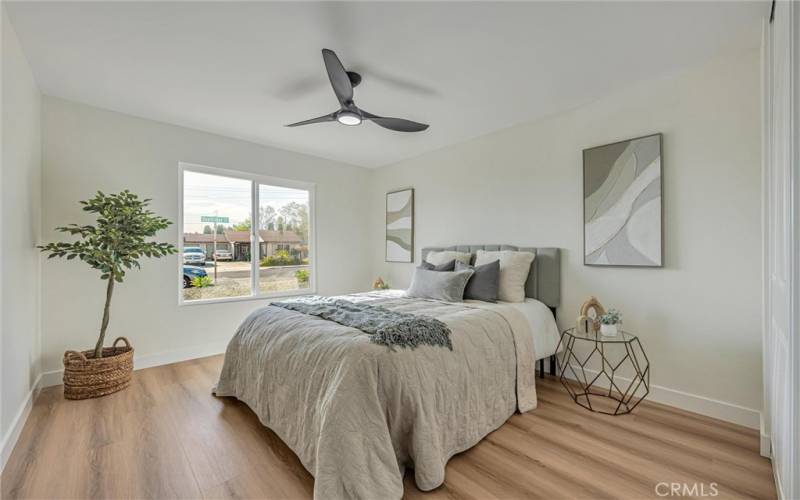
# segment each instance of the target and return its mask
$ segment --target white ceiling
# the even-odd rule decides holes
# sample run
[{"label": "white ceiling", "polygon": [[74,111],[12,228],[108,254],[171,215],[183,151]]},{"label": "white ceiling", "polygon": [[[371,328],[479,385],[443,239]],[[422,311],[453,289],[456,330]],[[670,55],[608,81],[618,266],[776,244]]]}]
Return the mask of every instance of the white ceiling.
[{"label": "white ceiling", "polygon": [[[5,2],[43,93],[139,116],[368,167],[380,166],[589,102],[617,89],[703,61],[720,53],[759,46],[759,21],[768,2],[675,2],[457,3],[453,2],[343,3],[233,3]],[[323,46],[335,50],[347,68],[362,72],[363,82],[355,91],[355,103],[373,114],[402,117],[431,124],[427,131],[411,135],[389,131],[368,122],[355,128],[329,123],[287,129],[282,125],[328,113],[339,107],[328,83],[320,53]]]}]

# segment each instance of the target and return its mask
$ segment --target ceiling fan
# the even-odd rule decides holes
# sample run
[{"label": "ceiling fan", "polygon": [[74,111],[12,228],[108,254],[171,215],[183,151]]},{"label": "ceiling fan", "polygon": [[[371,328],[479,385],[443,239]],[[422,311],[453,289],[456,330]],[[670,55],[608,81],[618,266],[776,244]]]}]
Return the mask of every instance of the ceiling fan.
[{"label": "ceiling fan", "polygon": [[341,108],[333,113],[287,125],[289,127],[293,127],[317,123],[336,121],[342,124],[351,126],[360,124],[365,120],[369,120],[386,129],[403,132],[419,132],[427,129],[429,125],[420,123],[405,119],[377,116],[360,109],[353,102],[353,90],[361,81],[361,75],[355,72],[346,71],[336,54],[331,49],[323,49],[322,54],[331,85],[340,104]]}]

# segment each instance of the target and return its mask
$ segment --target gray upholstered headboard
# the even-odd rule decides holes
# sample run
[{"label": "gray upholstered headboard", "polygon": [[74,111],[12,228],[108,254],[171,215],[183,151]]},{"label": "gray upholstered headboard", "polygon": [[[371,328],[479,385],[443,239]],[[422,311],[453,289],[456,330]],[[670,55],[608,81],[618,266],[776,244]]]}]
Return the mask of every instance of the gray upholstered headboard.
[{"label": "gray upholstered headboard", "polygon": [[445,247],[426,247],[422,249],[422,259],[424,260],[429,252],[433,252],[447,250],[472,253],[474,262],[474,254],[479,250],[495,251],[500,250],[508,250],[532,252],[536,255],[531,268],[525,287],[527,297],[536,299],[551,307],[558,307],[560,303],[560,252],[558,248],[517,247],[510,245],[456,245]]}]

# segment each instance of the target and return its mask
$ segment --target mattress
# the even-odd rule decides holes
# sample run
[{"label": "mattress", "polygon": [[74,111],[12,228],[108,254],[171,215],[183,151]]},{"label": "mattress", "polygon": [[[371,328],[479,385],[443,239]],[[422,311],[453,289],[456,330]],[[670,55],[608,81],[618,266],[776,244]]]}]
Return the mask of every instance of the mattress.
[{"label": "mattress", "polygon": [[[547,358],[555,353],[560,340],[560,334],[553,313],[544,303],[532,298],[526,298],[524,302],[517,303],[498,301],[496,305],[513,308],[519,312],[529,324],[536,360]],[[473,300],[467,300],[463,303],[490,309],[496,304]]]}]

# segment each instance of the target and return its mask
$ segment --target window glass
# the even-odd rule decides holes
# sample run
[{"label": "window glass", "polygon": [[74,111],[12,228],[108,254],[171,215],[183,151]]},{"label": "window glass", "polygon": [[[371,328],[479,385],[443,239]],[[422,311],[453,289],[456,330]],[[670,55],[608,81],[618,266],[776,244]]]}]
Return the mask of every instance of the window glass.
[{"label": "window glass", "polygon": [[259,183],[258,189],[259,213],[258,217],[259,231],[259,292],[263,294],[273,294],[281,292],[292,292],[310,289],[313,278],[310,257],[310,214],[309,191]]},{"label": "window glass", "polygon": [[183,170],[183,216],[182,293],[185,301],[252,296],[251,229],[252,185],[250,180]]}]

